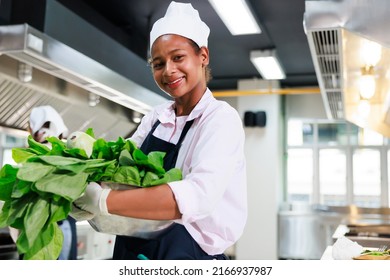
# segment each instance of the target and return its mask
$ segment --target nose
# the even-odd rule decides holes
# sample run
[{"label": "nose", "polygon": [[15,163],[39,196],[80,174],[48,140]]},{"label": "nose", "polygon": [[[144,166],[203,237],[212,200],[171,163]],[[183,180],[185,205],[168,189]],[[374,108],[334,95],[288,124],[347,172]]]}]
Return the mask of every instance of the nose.
[{"label": "nose", "polygon": [[164,70],[164,74],[169,76],[170,75],[175,72],[176,68],[176,66],[174,62],[170,60],[169,60],[167,61],[166,61]]}]

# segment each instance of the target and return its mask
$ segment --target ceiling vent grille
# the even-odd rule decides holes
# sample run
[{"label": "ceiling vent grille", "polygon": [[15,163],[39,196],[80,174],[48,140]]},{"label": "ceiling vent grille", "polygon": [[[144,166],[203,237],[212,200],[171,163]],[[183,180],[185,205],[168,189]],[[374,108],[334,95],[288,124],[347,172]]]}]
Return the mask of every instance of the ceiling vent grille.
[{"label": "ceiling vent grille", "polygon": [[68,103],[59,99],[30,88],[26,87],[19,83],[10,79],[8,79],[4,76],[0,74],[0,98],[2,101],[0,104],[0,126],[22,130],[27,131],[29,116],[32,107],[45,105],[51,105],[61,111],[69,106]]},{"label": "ceiling vent grille", "polygon": [[333,119],[342,119],[345,117],[343,101],[341,75],[342,71],[341,62],[341,31],[338,29],[328,29],[324,30],[308,31],[308,39],[313,61],[316,71],[318,81],[328,118]]},{"label": "ceiling vent grille", "polygon": [[4,55],[32,66],[32,67],[59,78],[83,89],[94,93],[114,102],[118,99],[125,100],[121,105],[144,114],[148,112],[155,106],[159,105],[167,100],[166,95],[160,95],[137,83],[111,69],[63,43],[37,30],[26,24],[8,25],[0,26],[0,54]]}]

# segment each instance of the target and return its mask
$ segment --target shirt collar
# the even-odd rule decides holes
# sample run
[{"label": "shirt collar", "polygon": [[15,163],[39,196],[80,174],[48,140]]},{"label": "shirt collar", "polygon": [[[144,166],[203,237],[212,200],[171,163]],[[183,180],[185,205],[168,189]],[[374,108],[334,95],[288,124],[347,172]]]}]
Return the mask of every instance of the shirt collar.
[{"label": "shirt collar", "polygon": [[[167,102],[164,106],[157,109],[158,118],[161,123],[169,123],[174,124],[175,122],[176,115],[174,110],[175,106],[174,101]],[[210,90],[207,88],[201,99],[192,111],[188,117],[187,121],[200,117],[204,111],[211,100],[215,99],[212,94]]]}]

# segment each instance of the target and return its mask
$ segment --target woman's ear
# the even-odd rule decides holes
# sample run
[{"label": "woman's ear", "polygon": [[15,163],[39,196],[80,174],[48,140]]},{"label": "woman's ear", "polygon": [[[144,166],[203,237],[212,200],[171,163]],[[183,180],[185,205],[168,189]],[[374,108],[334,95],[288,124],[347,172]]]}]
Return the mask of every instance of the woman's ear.
[{"label": "woman's ear", "polygon": [[204,47],[201,47],[200,55],[202,60],[202,66],[207,66],[209,63],[209,52],[208,48]]}]

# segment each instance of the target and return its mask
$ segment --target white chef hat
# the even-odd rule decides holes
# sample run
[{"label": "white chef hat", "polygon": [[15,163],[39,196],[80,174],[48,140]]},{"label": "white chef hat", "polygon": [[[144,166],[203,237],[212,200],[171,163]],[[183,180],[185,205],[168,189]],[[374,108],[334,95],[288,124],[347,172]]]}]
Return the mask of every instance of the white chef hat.
[{"label": "white chef hat", "polygon": [[197,10],[193,8],[190,3],[179,3],[172,1],[169,6],[164,17],[157,20],[154,24],[150,33],[150,47],[151,49],[155,40],[162,35],[167,34],[174,34],[182,36],[190,39],[194,41],[199,47],[208,46],[208,38],[210,31],[209,27],[202,21]]},{"label": "white chef hat", "polygon": [[68,133],[68,129],[65,125],[63,120],[59,113],[51,106],[47,105],[48,106],[41,106],[33,108],[30,114],[30,126],[32,134],[34,134],[42,127],[45,122],[51,122],[50,127],[51,130],[54,135],[49,135],[57,137],[61,135],[61,133],[63,137],[66,137]]}]

